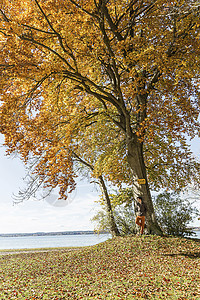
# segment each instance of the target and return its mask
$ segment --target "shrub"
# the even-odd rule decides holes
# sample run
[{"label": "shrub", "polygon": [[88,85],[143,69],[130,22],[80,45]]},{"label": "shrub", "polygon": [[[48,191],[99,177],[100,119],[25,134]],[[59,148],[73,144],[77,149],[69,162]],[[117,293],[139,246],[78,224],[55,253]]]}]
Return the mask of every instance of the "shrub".
[{"label": "shrub", "polygon": [[188,199],[182,199],[179,193],[164,192],[153,198],[155,207],[156,215],[158,222],[165,233],[169,235],[178,236],[189,236],[195,234],[192,229],[188,228],[189,223],[199,214],[198,210],[196,209]]}]

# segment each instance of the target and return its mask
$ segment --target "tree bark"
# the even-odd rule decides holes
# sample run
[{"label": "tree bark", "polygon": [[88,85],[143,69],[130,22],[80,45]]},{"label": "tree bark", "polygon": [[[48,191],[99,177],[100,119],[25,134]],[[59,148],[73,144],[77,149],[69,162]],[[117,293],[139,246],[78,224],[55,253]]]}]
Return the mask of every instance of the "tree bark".
[{"label": "tree bark", "polygon": [[99,176],[99,183],[102,190],[102,194],[104,195],[104,199],[106,203],[106,206],[109,220],[110,228],[112,236],[113,237],[121,235],[117,227],[113,213],[110,200],[106,186],[102,176]]},{"label": "tree bark", "polygon": [[[127,140],[128,151],[127,158],[129,164],[132,171],[133,179],[133,191],[134,197],[141,196],[147,208],[146,218],[146,222],[148,233],[153,234],[163,235],[162,231],[158,223],[157,222],[154,210],[151,194],[149,188],[146,171],[146,168],[143,155],[143,143],[138,141],[138,140],[137,136],[132,135],[131,139]],[[138,183],[138,179],[145,179],[145,184],[142,184]]]}]

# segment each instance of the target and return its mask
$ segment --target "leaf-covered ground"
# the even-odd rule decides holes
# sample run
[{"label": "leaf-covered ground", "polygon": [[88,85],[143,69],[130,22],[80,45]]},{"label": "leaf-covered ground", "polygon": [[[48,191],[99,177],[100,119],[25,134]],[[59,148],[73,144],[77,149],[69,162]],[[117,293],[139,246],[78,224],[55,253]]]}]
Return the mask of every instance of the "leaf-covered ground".
[{"label": "leaf-covered ground", "polygon": [[140,237],[122,237],[110,240],[94,246],[81,248],[76,250],[62,249],[52,251],[8,254],[4,254],[0,256],[0,299],[88,299],[168,299],[200,299],[200,240],[161,237],[153,236],[144,236]]}]

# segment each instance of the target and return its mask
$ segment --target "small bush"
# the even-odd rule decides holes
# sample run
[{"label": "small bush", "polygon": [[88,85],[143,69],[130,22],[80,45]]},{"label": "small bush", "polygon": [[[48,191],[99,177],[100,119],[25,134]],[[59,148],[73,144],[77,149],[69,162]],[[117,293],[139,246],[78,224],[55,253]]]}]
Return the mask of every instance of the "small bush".
[{"label": "small bush", "polygon": [[[116,206],[113,212],[114,218],[115,218],[115,222],[120,233],[120,235],[136,234],[135,217],[135,215],[132,206],[128,206],[121,205],[117,206]],[[97,222],[96,223],[95,231],[100,232],[105,231],[110,232],[110,224],[109,220],[110,216],[109,215],[106,211],[107,210],[103,209],[97,212],[97,213],[92,219],[93,222]]]},{"label": "small bush", "polygon": [[173,193],[165,192],[160,194],[153,199],[155,207],[156,214],[158,222],[165,233],[169,235],[178,236],[189,236],[195,234],[192,229],[188,228],[189,223],[199,214],[198,210],[194,207],[193,207],[191,202],[187,199],[182,199],[179,194],[174,192]]}]

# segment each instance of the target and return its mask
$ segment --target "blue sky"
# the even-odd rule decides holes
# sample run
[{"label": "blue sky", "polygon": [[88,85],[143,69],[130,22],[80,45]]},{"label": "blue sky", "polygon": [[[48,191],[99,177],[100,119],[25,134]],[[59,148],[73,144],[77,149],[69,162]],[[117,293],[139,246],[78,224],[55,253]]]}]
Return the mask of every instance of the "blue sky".
[{"label": "blue sky", "polygon": [[[58,204],[56,194],[51,197],[41,201],[30,200],[13,206],[13,194],[17,194],[19,188],[23,186],[23,178],[25,174],[25,170],[21,161],[17,158],[10,158],[5,155],[5,148],[0,147],[0,160],[1,164],[0,173],[0,188],[1,192],[0,201],[0,233],[28,232],[51,231],[89,230],[93,230],[95,225],[95,224],[90,221],[93,216],[100,206],[95,202],[98,198],[98,194],[94,186],[86,181],[80,181],[77,186],[77,190],[73,193],[69,202],[63,201],[59,202],[59,207]],[[192,144],[192,149],[198,156],[200,151],[200,141],[196,138]],[[200,226],[200,221],[196,220],[194,223],[195,226]],[[0,143],[3,143],[3,137],[0,135]],[[200,202],[199,200],[196,206],[200,208]]]}]

